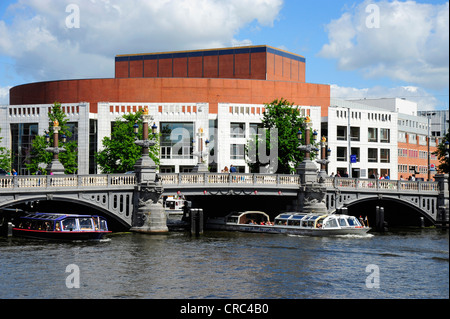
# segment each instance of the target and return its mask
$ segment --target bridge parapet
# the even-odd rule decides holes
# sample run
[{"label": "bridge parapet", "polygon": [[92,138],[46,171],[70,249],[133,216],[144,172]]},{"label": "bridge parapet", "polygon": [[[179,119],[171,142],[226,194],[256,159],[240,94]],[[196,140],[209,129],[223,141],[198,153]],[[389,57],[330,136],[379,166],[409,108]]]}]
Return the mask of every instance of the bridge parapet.
[{"label": "bridge parapet", "polygon": [[325,179],[325,184],[328,189],[352,190],[359,191],[394,192],[413,192],[438,194],[440,190],[439,183],[437,182],[412,181],[394,180],[363,179],[355,178],[333,178],[329,177]]},{"label": "bridge parapet", "polygon": [[221,186],[230,185],[235,185],[262,186],[266,185],[268,186],[281,185],[298,187],[299,183],[299,175],[267,174],[251,174],[229,173],[164,173],[158,175],[164,187],[176,185],[178,186],[199,185]]},{"label": "bridge parapet", "polygon": [[26,176],[5,176],[0,178],[0,190],[3,192],[14,192],[20,190],[25,190],[55,188],[65,189],[76,188],[90,188],[124,186],[132,186],[136,185],[136,178],[134,174],[110,174],[108,175],[48,175]]}]

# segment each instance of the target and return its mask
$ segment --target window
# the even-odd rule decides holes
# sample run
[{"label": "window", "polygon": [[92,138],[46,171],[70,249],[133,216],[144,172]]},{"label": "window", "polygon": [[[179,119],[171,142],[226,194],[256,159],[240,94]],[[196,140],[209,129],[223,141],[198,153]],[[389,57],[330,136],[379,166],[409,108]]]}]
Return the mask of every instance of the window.
[{"label": "window", "polygon": [[69,218],[62,220],[62,230],[65,231],[69,231],[76,230],[76,223],[75,218]]},{"label": "window", "polygon": [[167,159],[188,158],[186,159],[193,158],[191,153],[192,147],[192,140],[194,137],[193,131],[194,129],[194,124],[191,122],[160,122],[161,128],[161,158]]},{"label": "window", "polygon": [[351,151],[351,155],[356,155],[356,161],[359,162],[360,162],[360,148],[353,148],[352,146]]},{"label": "window", "polygon": [[249,126],[250,133],[250,137],[255,136],[255,135],[259,136],[258,129],[261,130],[263,128],[263,124],[257,123],[251,123]]},{"label": "window", "polygon": [[382,128],[380,128],[380,142],[383,143],[389,143],[390,141],[390,129]]},{"label": "window", "polygon": [[376,142],[378,141],[377,132],[377,128],[368,128],[368,141],[371,142]]},{"label": "window", "polygon": [[378,151],[377,149],[369,148],[368,151],[368,162],[377,162],[378,156]]},{"label": "window", "polygon": [[380,162],[383,163],[389,163],[390,161],[390,150],[388,149],[380,149]]},{"label": "window", "polygon": [[416,134],[411,133],[409,134],[408,135],[408,143],[413,144],[417,144],[416,135]]},{"label": "window", "polygon": [[230,126],[230,137],[233,138],[245,138],[245,123],[231,123]]},{"label": "window", "polygon": [[360,128],[358,127],[351,127],[350,129],[350,133],[351,141],[360,141]]},{"label": "window", "polygon": [[337,126],[337,140],[341,140],[346,141],[347,139],[347,127],[345,126]]},{"label": "window", "polygon": [[79,222],[80,230],[93,230],[92,219],[93,218],[79,218]]},{"label": "window", "polygon": [[230,147],[230,158],[233,159],[244,159],[244,144],[231,144]]},{"label": "window", "polygon": [[337,161],[347,161],[347,148],[345,147],[337,147]]}]

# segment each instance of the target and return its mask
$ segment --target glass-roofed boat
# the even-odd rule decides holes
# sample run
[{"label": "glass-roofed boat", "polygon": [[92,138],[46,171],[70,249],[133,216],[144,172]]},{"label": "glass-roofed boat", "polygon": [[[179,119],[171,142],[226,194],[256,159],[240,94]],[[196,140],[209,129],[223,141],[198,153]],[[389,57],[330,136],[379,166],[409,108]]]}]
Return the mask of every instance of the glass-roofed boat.
[{"label": "glass-roofed boat", "polygon": [[243,212],[234,212],[224,217],[214,218],[208,219],[207,228],[218,230],[226,230],[250,232],[276,233],[315,236],[328,236],[352,234],[359,235],[365,234],[371,229],[364,224],[363,220],[350,215],[336,214],[323,214],[290,212],[279,214],[272,223],[269,217],[266,213],[259,211],[245,211]]},{"label": "glass-roofed boat", "polygon": [[93,215],[54,214],[54,213],[37,213],[27,213],[20,217],[14,222],[17,224],[13,229],[13,236],[41,239],[77,240],[101,239],[105,234],[112,233],[108,229],[107,222],[104,217]]}]

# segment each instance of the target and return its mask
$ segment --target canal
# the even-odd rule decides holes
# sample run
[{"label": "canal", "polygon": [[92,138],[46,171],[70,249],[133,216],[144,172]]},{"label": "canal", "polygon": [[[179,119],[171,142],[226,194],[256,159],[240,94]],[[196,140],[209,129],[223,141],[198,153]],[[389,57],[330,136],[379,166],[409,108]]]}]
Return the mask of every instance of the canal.
[{"label": "canal", "polygon": [[39,298],[92,298],[211,299],[324,299],[360,298],[369,299],[405,298],[424,299],[449,299],[449,245],[448,230],[429,228],[405,228],[358,237],[347,237],[319,238],[278,235],[223,232],[207,232],[198,238],[182,232],[174,232],[164,235],[148,235],[132,233],[118,233],[98,242],[56,242],[0,237],[0,299]]}]

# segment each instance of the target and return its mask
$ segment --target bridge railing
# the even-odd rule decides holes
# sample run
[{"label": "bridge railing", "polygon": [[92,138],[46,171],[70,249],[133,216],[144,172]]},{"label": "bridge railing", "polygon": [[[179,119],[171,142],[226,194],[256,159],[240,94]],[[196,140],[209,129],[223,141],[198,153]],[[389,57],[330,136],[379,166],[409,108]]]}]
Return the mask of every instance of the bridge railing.
[{"label": "bridge railing", "polygon": [[282,185],[289,186],[287,185],[299,186],[299,175],[267,174],[252,174],[230,173],[180,173],[182,174],[174,173],[163,173],[158,175],[161,181],[164,186],[177,185],[193,185],[197,184],[208,185],[240,184],[247,185]]},{"label": "bridge railing", "polygon": [[336,178],[327,177],[325,181],[326,187],[329,188],[363,190],[371,190],[378,191],[382,190],[395,191],[404,191],[427,192],[439,192],[439,186],[438,182],[411,181],[395,180],[362,179],[356,178],[344,178],[334,177]]},{"label": "bridge railing", "polygon": [[0,190],[15,189],[49,188],[63,188],[94,187],[100,187],[132,185],[136,185],[136,178],[134,174],[110,174],[108,175],[64,175],[60,176],[56,175],[19,176],[4,176],[0,178]]}]

